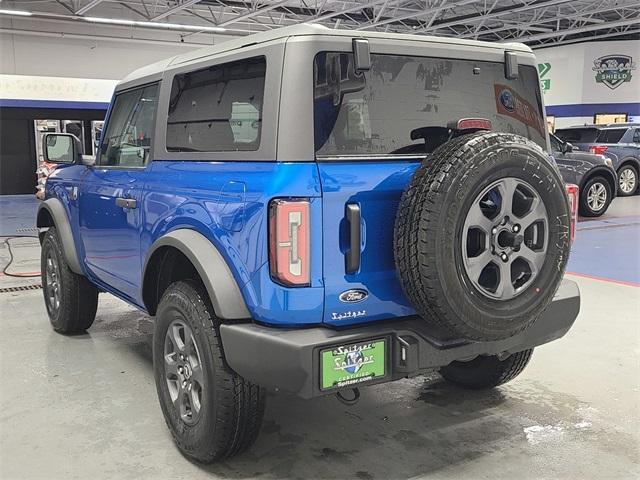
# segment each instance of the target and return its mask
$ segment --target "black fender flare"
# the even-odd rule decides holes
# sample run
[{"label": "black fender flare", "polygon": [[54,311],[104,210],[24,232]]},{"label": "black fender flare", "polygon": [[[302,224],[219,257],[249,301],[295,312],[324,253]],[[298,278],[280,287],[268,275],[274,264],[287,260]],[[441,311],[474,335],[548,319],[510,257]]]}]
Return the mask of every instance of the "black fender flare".
[{"label": "black fender flare", "polygon": [[[84,275],[78,255],[68,216],[62,202],[56,198],[50,198],[41,202],[38,209],[36,225],[39,228],[55,227],[59,238],[62,244],[62,248],[69,268],[75,273],[80,275]],[[53,220],[52,226],[48,220],[48,216]],[[41,242],[44,235],[40,235]]]},{"label": "black fender flare", "polygon": [[217,316],[224,319],[247,319],[251,317],[239,287],[231,271],[224,258],[211,241],[195,230],[184,228],[171,231],[158,239],[153,243],[146,255],[143,272],[143,292],[145,288],[144,284],[149,281],[147,267],[155,251],[162,247],[169,246],[177,249],[188,258],[195,268],[203,282]]},{"label": "black fender flare", "polygon": [[637,158],[632,156],[628,156],[620,160],[618,168],[617,167],[616,172],[619,176],[619,172],[625,165],[630,164],[634,166],[636,170],[640,173],[640,160]]}]

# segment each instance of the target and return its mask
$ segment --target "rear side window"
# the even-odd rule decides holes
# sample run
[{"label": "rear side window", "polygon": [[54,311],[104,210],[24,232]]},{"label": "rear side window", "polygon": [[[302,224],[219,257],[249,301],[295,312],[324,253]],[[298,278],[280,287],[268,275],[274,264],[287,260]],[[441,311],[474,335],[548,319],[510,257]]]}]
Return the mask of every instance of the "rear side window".
[{"label": "rear side window", "polygon": [[599,134],[596,141],[599,143],[618,143],[622,138],[626,132],[626,129],[602,129]]},{"label": "rear side window", "polygon": [[264,56],[215,66],[193,72],[177,75],[173,79],[168,115],[166,139],[167,151],[178,152],[254,151],[259,148],[260,142],[266,66],[266,61]]},{"label": "rear side window", "polygon": [[599,130],[595,128],[571,128],[569,129],[558,129],[554,132],[558,137],[567,142],[582,143],[591,143],[595,142],[599,132]]},{"label": "rear side window", "polygon": [[355,155],[423,154],[431,151],[446,140],[446,126],[463,118],[483,118],[492,121],[493,130],[523,135],[546,149],[546,128],[544,124],[537,71],[532,66],[520,66],[519,79],[507,80],[504,74],[504,64],[487,62],[407,56],[373,54],[371,70],[363,73],[354,71],[352,53],[322,52],[316,56],[314,64],[314,102],[315,148],[318,156]]},{"label": "rear side window", "polygon": [[134,167],[143,167],[148,161],[153,135],[155,114],[157,105],[158,84],[155,84],[118,94],[115,98],[105,134],[103,134],[100,158],[100,165],[107,166]]}]

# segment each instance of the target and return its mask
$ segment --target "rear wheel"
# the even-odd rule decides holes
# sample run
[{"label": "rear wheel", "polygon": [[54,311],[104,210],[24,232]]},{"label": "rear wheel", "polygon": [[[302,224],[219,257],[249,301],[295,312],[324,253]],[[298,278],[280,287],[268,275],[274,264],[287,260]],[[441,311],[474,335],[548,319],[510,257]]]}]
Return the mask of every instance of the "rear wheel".
[{"label": "rear wheel", "polygon": [[45,304],[50,321],[54,329],[59,333],[70,334],[84,332],[92,325],[96,315],[98,300],[98,289],[83,276],[73,272],[67,264],[60,240],[54,227],[50,227],[42,241],[41,254],[41,275]]},{"label": "rear wheel", "polygon": [[200,462],[208,463],[235,455],[247,449],[255,440],[259,432],[265,405],[265,393],[263,389],[245,380],[230,369],[226,363],[218,329],[219,323],[202,283],[190,280],[177,282],[167,287],[157,310],[153,343],[153,359],[155,379],[159,400],[166,422],[179,449],[186,455]]},{"label": "rear wheel", "polygon": [[628,196],[632,195],[636,192],[638,185],[638,172],[636,168],[632,165],[625,165],[619,170],[618,175],[618,190],[620,196]]},{"label": "rear wheel", "polygon": [[444,367],[440,368],[439,372],[446,380],[457,385],[465,388],[476,389],[491,388],[508,382],[518,376],[525,368],[529,362],[532,355],[533,349],[529,349],[524,351],[513,354],[501,361],[496,355],[488,356],[479,356],[469,361],[456,361]]},{"label": "rear wheel", "polygon": [[589,179],[584,185],[580,192],[579,212],[581,216],[590,217],[598,217],[605,213],[611,201],[612,197],[611,186],[604,177],[597,176]]}]

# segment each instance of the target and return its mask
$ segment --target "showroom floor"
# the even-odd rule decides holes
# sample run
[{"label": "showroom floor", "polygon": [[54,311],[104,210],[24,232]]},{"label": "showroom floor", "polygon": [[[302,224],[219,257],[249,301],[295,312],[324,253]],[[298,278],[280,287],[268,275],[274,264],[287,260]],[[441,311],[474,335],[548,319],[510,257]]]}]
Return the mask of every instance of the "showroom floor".
[{"label": "showroom floor", "polygon": [[[581,222],[569,270],[582,291],[582,310],[575,326],[563,340],[538,348],[527,370],[516,381],[490,392],[466,392],[444,384],[436,374],[363,389],[361,402],[350,408],[329,397],[306,401],[284,395],[269,396],[263,429],[257,443],[247,454],[213,466],[192,465],[175,450],[157,403],[151,361],[152,320],[111,296],[102,295],[97,320],[88,334],[72,337],[57,336],[49,327],[40,289],[6,292],[9,287],[39,284],[39,278],[19,279],[0,275],[0,308],[3,333],[0,337],[0,478],[83,478],[311,478],[402,479],[419,477],[442,478],[639,478],[640,470],[640,197],[615,200],[609,212],[600,219]],[[33,234],[31,221],[38,204],[29,197],[0,197],[0,235]],[[11,239],[14,261],[8,272],[38,272],[39,247],[34,239]],[[5,244],[0,244],[0,267],[7,264],[10,254]]]}]

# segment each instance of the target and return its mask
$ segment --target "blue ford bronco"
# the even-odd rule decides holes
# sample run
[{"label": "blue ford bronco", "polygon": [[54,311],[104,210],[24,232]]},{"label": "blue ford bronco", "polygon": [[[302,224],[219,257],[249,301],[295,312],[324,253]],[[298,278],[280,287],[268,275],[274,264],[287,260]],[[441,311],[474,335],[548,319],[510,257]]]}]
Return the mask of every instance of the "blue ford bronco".
[{"label": "blue ford bronco", "polygon": [[43,295],[53,329],[66,335],[84,331],[94,322],[99,292],[109,292],[154,317],[153,363],[159,401],[167,424],[181,452],[198,461],[209,462],[237,454],[250,446],[259,433],[267,390],[287,391],[305,398],[334,394],[345,403],[357,400],[360,387],[415,376],[436,369],[449,381],[467,388],[491,388],[513,379],[526,367],[534,347],[564,336],[580,311],[578,286],[563,277],[569,254],[578,192],[568,194],[552,159],[534,54],[522,44],[494,44],[445,38],[334,30],[307,24],[258,34],[177,56],[135,71],[116,87],[96,158],[84,156],[74,136],[50,133],[43,138],[46,160],[61,164],[48,180],[36,222],[41,234]]}]

